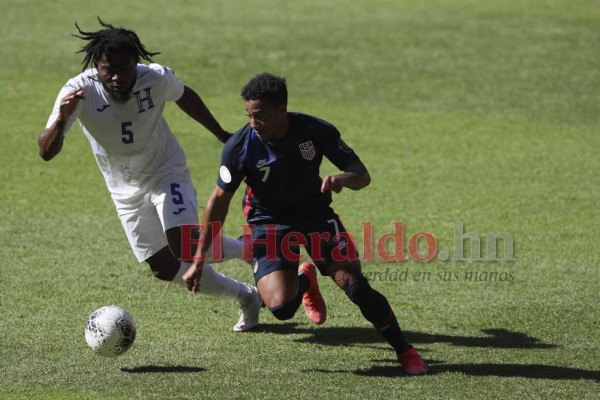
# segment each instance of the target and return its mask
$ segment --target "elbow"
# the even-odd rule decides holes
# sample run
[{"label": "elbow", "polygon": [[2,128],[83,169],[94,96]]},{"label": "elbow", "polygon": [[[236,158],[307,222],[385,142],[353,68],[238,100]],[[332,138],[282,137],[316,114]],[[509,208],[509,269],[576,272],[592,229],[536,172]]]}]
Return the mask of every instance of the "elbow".
[{"label": "elbow", "polygon": [[371,182],[371,177],[369,173],[367,172],[365,177],[364,180],[364,185],[363,187],[369,186]]},{"label": "elbow", "polygon": [[370,185],[371,181],[371,177],[369,173],[367,172],[365,172],[361,181],[362,185],[361,184],[361,189],[366,187]]},{"label": "elbow", "polygon": [[40,146],[38,154],[46,162],[51,160],[57,155],[60,150],[60,148],[56,149],[51,149],[53,148],[47,149]]},{"label": "elbow", "polygon": [[366,173],[363,174],[356,177],[353,183],[344,185],[346,187],[354,191],[357,191],[362,189],[366,187],[371,183],[371,178],[367,171]]},{"label": "elbow", "polygon": [[41,158],[45,161],[50,161],[52,158],[48,151],[45,149],[40,145],[38,153]]},{"label": "elbow", "polygon": [[51,149],[48,149],[43,146],[40,144],[39,150],[38,153],[41,158],[45,161],[50,161],[56,154],[56,152],[52,152]]},{"label": "elbow", "polygon": [[48,143],[48,142],[44,140],[42,135],[38,141],[39,150],[38,153],[41,158],[45,161],[49,161],[55,157],[62,149],[62,141]]},{"label": "elbow", "polygon": [[51,158],[47,149],[45,145],[44,144],[44,140],[45,133],[38,138],[38,146],[39,150],[38,151],[39,156],[45,161],[49,161]]}]

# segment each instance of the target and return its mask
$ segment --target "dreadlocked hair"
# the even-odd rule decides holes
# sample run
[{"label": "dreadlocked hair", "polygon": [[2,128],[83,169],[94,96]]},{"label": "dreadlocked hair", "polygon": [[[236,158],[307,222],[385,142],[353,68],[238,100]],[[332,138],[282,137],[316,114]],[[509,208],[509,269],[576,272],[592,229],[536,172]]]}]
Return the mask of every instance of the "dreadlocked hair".
[{"label": "dreadlocked hair", "polygon": [[75,25],[80,35],[72,34],[72,36],[88,41],[88,43],[75,53],[86,53],[82,63],[83,67],[82,71],[86,70],[92,62],[100,60],[104,54],[119,52],[123,52],[128,53],[134,56],[138,63],[142,59],[152,62],[152,57],[161,53],[157,52],[150,52],[146,50],[145,46],[141,43],[137,34],[133,31],[118,27],[112,25],[104,22],[98,17],[99,24],[106,28],[93,32],[82,31],[77,22]]}]

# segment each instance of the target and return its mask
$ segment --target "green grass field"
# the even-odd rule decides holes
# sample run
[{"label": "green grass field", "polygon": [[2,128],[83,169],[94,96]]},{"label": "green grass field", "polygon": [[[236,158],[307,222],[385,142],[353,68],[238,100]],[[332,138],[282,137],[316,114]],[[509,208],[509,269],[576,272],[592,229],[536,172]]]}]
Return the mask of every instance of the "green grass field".
[{"label": "green grass field", "polygon": [[[600,280],[598,275],[600,224],[600,81],[598,57],[600,10],[597,0],[549,1],[434,0],[420,3],[406,0],[206,1],[144,1],[91,3],[79,1],[41,2],[21,0],[0,4],[2,77],[0,153],[2,189],[0,193],[0,399],[186,399],[211,398],[280,399],[287,398],[418,399],[597,398],[600,389]],[[86,30],[97,30],[96,16],[136,30],[149,50],[162,52],[155,60],[174,69],[182,81],[197,90],[226,129],[234,131],[246,122],[239,90],[252,75],[266,70],[287,77],[290,94],[289,110],[313,114],[334,123],[369,168],[374,182],[366,190],[337,194],[334,205],[348,229],[362,239],[362,222],[371,221],[376,237],[392,231],[392,222],[404,222],[406,240],[420,231],[435,234],[440,250],[453,255],[457,223],[485,245],[486,233],[506,233],[513,239],[514,260],[475,260],[465,240],[465,260],[389,263],[376,259],[363,265],[374,286],[388,297],[404,329],[430,365],[430,374],[413,379],[402,375],[392,353],[341,291],[325,278],[320,280],[330,310],[327,324],[313,327],[301,313],[285,324],[263,312],[261,328],[245,335],[229,332],[238,317],[235,303],[197,296],[152,278],[148,267],[135,261],[87,142],[77,125],[71,132],[59,157],[46,164],[37,156],[37,143],[60,87],[81,70],[80,40],[70,36],[76,20]],[[86,347],[83,332],[87,315],[106,303],[125,307],[138,322],[138,336],[134,347],[121,358],[104,359]],[[221,145],[171,104],[166,117],[187,153],[201,205],[215,185]],[[218,270],[244,281],[252,281],[251,270],[241,261],[217,265]],[[225,228],[228,234],[237,236],[243,219],[236,199]],[[499,246],[498,254],[504,257],[508,246]],[[327,163],[324,174],[335,170]]]}]

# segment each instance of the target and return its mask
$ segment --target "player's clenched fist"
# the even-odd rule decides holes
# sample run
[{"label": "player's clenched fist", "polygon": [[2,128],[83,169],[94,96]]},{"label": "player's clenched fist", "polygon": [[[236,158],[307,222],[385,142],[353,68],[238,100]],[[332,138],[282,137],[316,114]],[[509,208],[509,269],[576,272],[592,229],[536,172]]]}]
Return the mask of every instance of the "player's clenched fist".
[{"label": "player's clenched fist", "polygon": [[194,264],[190,266],[183,276],[183,280],[185,287],[193,293],[197,293],[200,289],[200,280],[202,273],[202,265]]},{"label": "player's clenched fist", "polygon": [[328,176],[323,179],[323,181],[321,187],[321,192],[324,193],[328,191],[332,191],[336,193],[340,193],[343,188],[343,184],[342,179],[336,176]]}]

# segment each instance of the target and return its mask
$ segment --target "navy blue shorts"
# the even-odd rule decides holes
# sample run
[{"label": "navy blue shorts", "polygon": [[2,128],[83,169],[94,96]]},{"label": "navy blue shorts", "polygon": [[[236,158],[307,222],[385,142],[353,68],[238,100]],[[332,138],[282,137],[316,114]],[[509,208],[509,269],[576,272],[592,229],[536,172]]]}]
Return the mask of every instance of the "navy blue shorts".
[{"label": "navy blue shorts", "polygon": [[330,208],[327,213],[321,215],[317,218],[298,221],[290,225],[284,224],[273,224],[251,225],[252,231],[252,250],[255,282],[259,281],[262,277],[276,270],[297,270],[301,257],[300,249],[302,245],[323,276],[327,275],[325,268],[335,262],[342,261],[358,260],[358,253],[353,239],[345,229],[338,215]]}]

